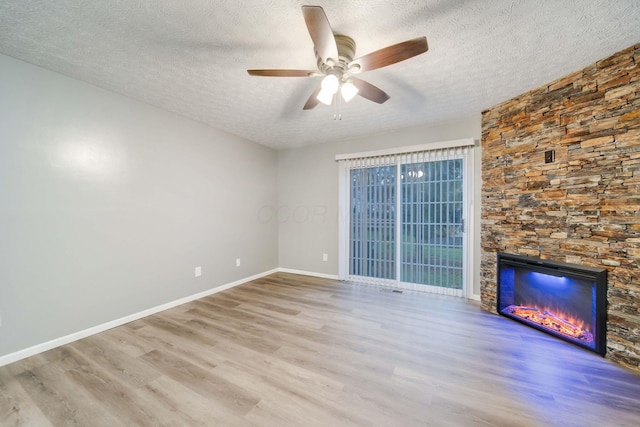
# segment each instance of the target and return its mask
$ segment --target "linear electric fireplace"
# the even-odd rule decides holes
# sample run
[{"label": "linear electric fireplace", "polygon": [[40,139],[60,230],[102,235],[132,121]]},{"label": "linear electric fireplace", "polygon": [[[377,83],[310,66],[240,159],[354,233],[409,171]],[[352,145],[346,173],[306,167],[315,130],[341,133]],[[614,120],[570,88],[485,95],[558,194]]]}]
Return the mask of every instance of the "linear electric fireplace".
[{"label": "linear electric fireplace", "polygon": [[497,309],[500,314],[508,317],[598,353],[604,356],[606,349],[606,304],[607,270],[551,261],[530,257],[498,253],[497,278]]}]

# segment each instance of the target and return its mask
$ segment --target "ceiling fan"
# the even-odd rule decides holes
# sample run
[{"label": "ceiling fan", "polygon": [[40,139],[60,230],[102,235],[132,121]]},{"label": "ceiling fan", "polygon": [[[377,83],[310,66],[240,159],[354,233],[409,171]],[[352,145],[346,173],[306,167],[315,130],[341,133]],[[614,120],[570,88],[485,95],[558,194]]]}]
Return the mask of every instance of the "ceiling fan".
[{"label": "ceiling fan", "polygon": [[314,45],[318,70],[268,69],[259,69],[247,70],[250,75],[255,76],[284,77],[303,77],[324,76],[320,84],[305,103],[303,110],[313,109],[320,102],[330,106],[339,90],[345,102],[349,102],[356,94],[381,105],[391,97],[377,87],[365,81],[354,76],[359,73],[384,67],[413,57],[427,51],[428,47],[426,37],[416,38],[381,49],[354,59],[356,46],[354,40],[346,35],[334,34],[324,11],[321,6],[301,6],[307,27]]}]

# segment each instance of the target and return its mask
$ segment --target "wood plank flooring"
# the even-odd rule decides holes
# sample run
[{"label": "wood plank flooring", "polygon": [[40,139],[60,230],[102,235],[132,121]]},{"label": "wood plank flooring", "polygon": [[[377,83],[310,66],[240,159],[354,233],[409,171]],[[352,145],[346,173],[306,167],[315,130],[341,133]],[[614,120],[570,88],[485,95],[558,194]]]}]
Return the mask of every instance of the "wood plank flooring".
[{"label": "wood plank flooring", "polygon": [[482,311],[477,304],[458,298],[410,292],[394,293],[367,285],[346,284],[331,280],[278,273],[137,321],[0,368],[0,426],[193,426],[640,426],[640,375],[615,365],[597,355],[510,320]]}]

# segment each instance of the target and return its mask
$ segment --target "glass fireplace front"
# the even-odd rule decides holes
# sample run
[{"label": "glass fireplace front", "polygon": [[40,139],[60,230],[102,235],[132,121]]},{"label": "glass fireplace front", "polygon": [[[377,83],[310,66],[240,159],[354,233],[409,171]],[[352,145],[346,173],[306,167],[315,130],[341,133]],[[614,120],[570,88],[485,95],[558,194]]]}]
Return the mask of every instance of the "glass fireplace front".
[{"label": "glass fireplace front", "polygon": [[499,253],[497,271],[497,309],[500,314],[508,317],[603,355],[606,350],[606,300],[607,270],[564,263],[517,255]]}]

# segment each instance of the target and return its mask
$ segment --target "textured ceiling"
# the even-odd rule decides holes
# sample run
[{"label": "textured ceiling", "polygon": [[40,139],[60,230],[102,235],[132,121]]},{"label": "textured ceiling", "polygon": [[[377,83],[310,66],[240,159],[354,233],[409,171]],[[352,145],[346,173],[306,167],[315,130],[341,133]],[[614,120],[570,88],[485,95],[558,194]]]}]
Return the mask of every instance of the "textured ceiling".
[{"label": "textured ceiling", "polygon": [[[481,114],[481,110],[581,68],[640,41],[640,0],[423,0],[419,1],[357,0],[298,1],[292,0],[1,0],[0,5],[0,52],[5,54],[194,119],[276,149],[352,138],[422,124],[434,124]],[[382,106],[358,97],[341,108],[342,120],[333,120],[334,108],[321,105],[310,111],[301,110],[320,78],[286,78],[250,77],[246,68],[287,68],[314,69],[316,61],[300,7],[305,4],[322,5],[335,32],[351,36],[357,42],[357,56],[419,36],[427,36],[430,51],[413,59],[359,75],[388,93],[391,98]]]}]

